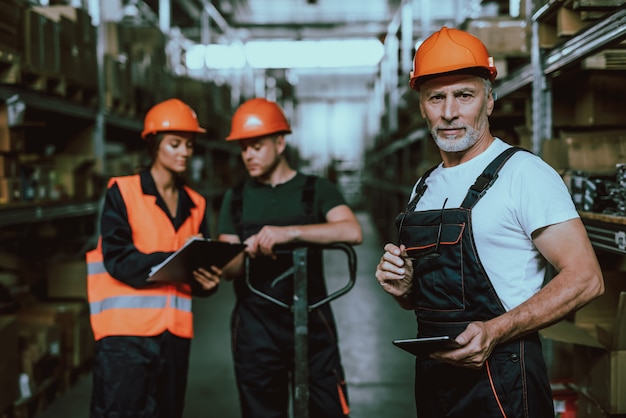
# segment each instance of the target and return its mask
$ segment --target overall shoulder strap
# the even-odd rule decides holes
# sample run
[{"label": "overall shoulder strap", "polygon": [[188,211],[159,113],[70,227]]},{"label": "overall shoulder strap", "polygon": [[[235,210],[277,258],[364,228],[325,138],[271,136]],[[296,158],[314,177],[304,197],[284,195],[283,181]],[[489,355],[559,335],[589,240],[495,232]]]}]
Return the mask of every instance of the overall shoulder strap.
[{"label": "overall shoulder strap", "polygon": [[519,147],[514,146],[506,149],[499,155],[487,166],[468,191],[464,200],[461,206],[462,208],[471,209],[494,183],[498,177],[498,173],[512,155],[519,151],[529,151]]},{"label": "overall shoulder strap", "polygon": [[235,226],[237,233],[241,239],[243,236],[242,211],[243,211],[243,190],[245,182],[246,181],[242,181],[233,188],[231,199],[231,211],[233,222]]},{"label": "overall shoulder strap", "polygon": [[413,198],[407,205],[406,212],[410,212],[414,211],[417,204],[427,189],[427,184],[426,186],[425,182],[428,176],[437,168],[439,164],[437,164],[426,171],[421,178],[415,189],[415,194]]},{"label": "overall shoulder strap", "polygon": [[307,175],[305,180],[305,184],[302,193],[302,200],[305,210],[306,216],[312,216],[313,212],[315,193],[315,187],[316,177],[312,175]]}]

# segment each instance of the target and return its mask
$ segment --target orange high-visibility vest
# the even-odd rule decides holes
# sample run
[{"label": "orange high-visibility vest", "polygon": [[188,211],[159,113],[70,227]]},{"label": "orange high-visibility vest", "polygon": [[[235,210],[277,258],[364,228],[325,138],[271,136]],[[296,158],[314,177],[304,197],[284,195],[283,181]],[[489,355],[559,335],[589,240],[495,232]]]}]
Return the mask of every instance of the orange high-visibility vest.
[{"label": "orange high-visibility vest", "polygon": [[[167,330],[176,335],[185,338],[193,338],[192,298],[190,285],[184,284],[157,284],[141,289],[134,288],[110,276],[104,266],[100,239],[96,249],[89,251],[86,255],[88,270],[87,285],[91,324],[96,341],[108,336],[156,336]],[[205,212],[206,202],[202,196],[185,186],[185,189],[197,207],[191,209],[191,216],[185,220],[181,227],[176,231],[166,213],[156,205],[156,196],[143,194],[139,175],[112,178],[109,182],[108,188],[117,183],[126,207],[134,244],[138,251],[145,253],[162,252],[173,252],[180,248],[189,237],[198,233]]]}]

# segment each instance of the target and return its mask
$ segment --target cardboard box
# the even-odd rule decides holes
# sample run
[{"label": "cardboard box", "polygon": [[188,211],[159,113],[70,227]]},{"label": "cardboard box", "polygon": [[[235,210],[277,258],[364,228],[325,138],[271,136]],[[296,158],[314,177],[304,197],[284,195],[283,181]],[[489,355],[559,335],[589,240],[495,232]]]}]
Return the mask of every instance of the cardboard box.
[{"label": "cardboard box", "polygon": [[13,54],[19,53],[19,42],[18,33],[19,21],[22,10],[22,5],[15,0],[4,0],[0,2],[0,27],[3,27],[0,31],[0,48],[5,52]]},{"label": "cardboard box", "polygon": [[26,68],[35,69],[41,69],[44,62],[44,28],[46,23],[49,19],[32,9],[26,9],[23,15],[21,25],[21,40],[22,61]]},{"label": "cardboard box", "polygon": [[530,54],[530,32],[526,20],[505,18],[485,18],[487,19],[471,20],[467,23],[466,31],[478,37],[485,45],[491,56],[526,56]]},{"label": "cardboard box", "polygon": [[626,76],[620,71],[588,70],[574,74],[570,74],[556,79],[553,85],[553,126],[558,127],[595,127],[602,126],[607,127],[624,125],[624,113],[623,98],[626,94]]},{"label": "cardboard box", "polygon": [[561,40],[557,34],[556,26],[549,23],[543,22],[538,22],[538,33],[539,47],[541,48],[548,49],[552,48],[558,44]]},{"label": "cardboard box", "polygon": [[0,412],[4,411],[11,404],[19,398],[19,367],[18,336],[18,329],[16,317],[12,315],[0,315]]},{"label": "cardboard box", "polygon": [[605,173],[614,174],[615,170],[616,164],[626,162],[626,130],[567,131],[563,130],[559,133],[561,143],[554,141],[549,141],[553,144],[545,144],[555,148],[552,155],[564,151],[561,157],[550,157],[552,162],[557,159],[559,165],[565,164],[563,158],[567,158],[566,167],[558,167],[574,170],[579,170],[592,173]]},{"label": "cardboard box", "polygon": [[131,78],[131,65],[130,58],[126,55],[117,55],[119,56],[105,55],[104,60],[105,92],[106,100],[105,104],[109,110],[116,110],[115,108],[121,104],[125,104],[129,103],[132,97]]},{"label": "cardboard box", "polygon": [[590,23],[583,21],[579,12],[569,9],[565,7],[560,7],[557,11],[557,35],[560,37],[566,37],[573,36],[581,30]]},{"label": "cardboard box", "polygon": [[52,298],[80,298],[87,299],[87,272],[86,261],[84,260],[58,262],[52,263],[47,266],[47,279],[48,295]]},{"label": "cardboard box", "polygon": [[566,141],[557,138],[555,139],[549,139],[542,142],[541,147],[542,145],[541,155],[542,159],[553,167],[556,171],[562,172],[566,170],[570,167],[568,151],[568,145]]},{"label": "cardboard box", "polygon": [[64,364],[66,368],[71,369],[79,367],[93,356],[94,346],[94,340],[89,319],[89,312],[88,303],[83,300],[74,300],[70,301],[51,301],[41,302],[27,308],[23,309],[18,312],[20,319],[38,322],[46,324],[55,324],[59,326],[61,330],[61,350]]},{"label": "cardboard box", "polygon": [[623,125],[624,121],[624,113],[623,98],[626,93],[626,78],[622,73],[604,72],[601,71],[597,72],[592,72],[581,77],[581,82],[575,108],[575,117],[577,122],[588,125]]},{"label": "cardboard box", "polygon": [[63,73],[70,82],[76,82],[81,80],[82,51],[78,44],[76,37],[76,23],[70,19],[62,15],[59,21],[60,53],[60,66]]},{"label": "cardboard box", "polygon": [[[49,366],[55,366],[60,362],[61,350],[61,330],[58,324],[40,323],[36,318],[22,317],[18,317],[19,332],[21,359],[21,372],[28,375],[30,384],[36,387],[48,378],[55,370]],[[57,361],[49,361],[55,359]]]}]

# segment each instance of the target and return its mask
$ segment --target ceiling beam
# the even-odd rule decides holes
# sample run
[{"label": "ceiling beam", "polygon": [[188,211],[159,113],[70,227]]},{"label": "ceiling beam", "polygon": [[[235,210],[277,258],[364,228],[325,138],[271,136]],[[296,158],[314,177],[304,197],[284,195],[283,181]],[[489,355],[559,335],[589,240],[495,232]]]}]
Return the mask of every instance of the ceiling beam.
[{"label": "ceiling beam", "polygon": [[[379,22],[369,22],[365,23],[336,24],[296,25],[261,25],[234,27],[233,30],[236,31],[243,40],[258,39],[314,39],[347,38],[378,37],[382,34],[386,33],[387,24]],[[192,39],[198,38],[200,34],[199,28],[184,28],[183,33],[188,37]]]}]

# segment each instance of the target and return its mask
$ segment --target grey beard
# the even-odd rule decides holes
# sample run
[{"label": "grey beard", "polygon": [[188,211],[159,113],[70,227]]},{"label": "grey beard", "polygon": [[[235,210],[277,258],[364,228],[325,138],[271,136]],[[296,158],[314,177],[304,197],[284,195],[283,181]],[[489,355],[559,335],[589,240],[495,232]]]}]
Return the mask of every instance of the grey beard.
[{"label": "grey beard", "polygon": [[459,152],[467,150],[477,142],[477,137],[474,130],[467,130],[465,135],[463,137],[456,139],[443,139],[438,136],[435,130],[433,130],[432,135],[437,145],[442,151],[447,152]]}]

